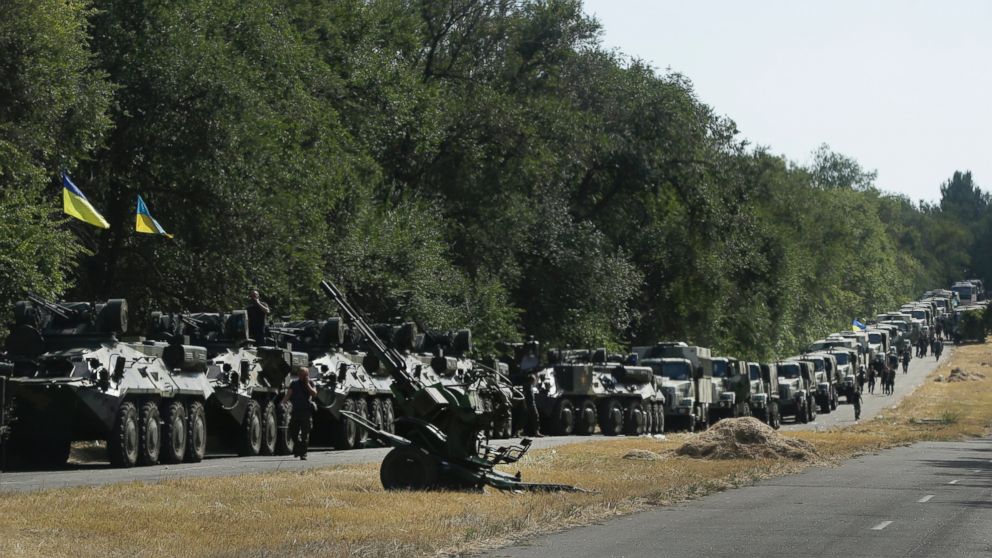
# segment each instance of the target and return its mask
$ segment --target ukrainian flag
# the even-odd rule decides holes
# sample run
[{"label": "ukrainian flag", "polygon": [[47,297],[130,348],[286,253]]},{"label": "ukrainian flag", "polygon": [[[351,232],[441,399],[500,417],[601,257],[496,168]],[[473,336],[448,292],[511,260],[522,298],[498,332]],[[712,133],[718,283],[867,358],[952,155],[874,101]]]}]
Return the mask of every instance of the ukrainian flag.
[{"label": "ukrainian flag", "polygon": [[173,239],[173,235],[166,232],[161,226],[150,214],[146,205],[140,195],[137,199],[136,224],[136,231],[140,233],[157,234],[164,235]]},{"label": "ukrainian flag", "polygon": [[866,329],[866,326],[862,323],[856,319],[852,321],[852,330],[853,332],[857,332],[862,331]]},{"label": "ukrainian flag", "polygon": [[78,219],[97,227],[106,229],[109,228],[109,223],[93,207],[82,192],[74,185],[67,175],[62,174],[63,192],[63,205],[65,213]]}]

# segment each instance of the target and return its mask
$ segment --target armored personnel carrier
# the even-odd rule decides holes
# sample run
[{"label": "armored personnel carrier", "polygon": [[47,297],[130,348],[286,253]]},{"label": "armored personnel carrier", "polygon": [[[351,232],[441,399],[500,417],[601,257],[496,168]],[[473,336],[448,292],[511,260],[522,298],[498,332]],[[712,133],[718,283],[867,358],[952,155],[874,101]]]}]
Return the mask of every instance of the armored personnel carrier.
[{"label": "armored personnel carrier", "polygon": [[[207,377],[215,392],[207,402],[207,416],[212,426],[208,448],[237,452],[241,456],[292,454],[293,442],[288,435],[290,408],[281,401],[294,366],[307,365],[307,354],[273,346],[253,347],[248,338],[247,314],[243,311],[233,311],[228,313],[196,313],[172,314],[153,312],[147,337],[164,345],[183,343],[204,347],[208,353]],[[145,343],[146,350],[156,346]]]},{"label": "armored personnel carrier", "polygon": [[7,395],[15,416],[6,456],[19,465],[50,466],[66,463],[72,441],[106,440],[109,462],[117,467],[202,460],[206,451],[207,423],[205,404],[214,391],[206,375],[207,361],[205,348],[180,344],[165,346],[123,343],[116,338],[128,330],[127,302],[116,298],[103,303],[71,302],[57,304],[32,295],[29,300],[16,303],[14,328],[6,340],[6,349],[10,362]]},{"label": "armored personnel carrier", "polygon": [[390,431],[396,415],[390,388],[391,380],[375,357],[362,350],[362,338],[348,329],[340,318],[332,317],[326,320],[307,320],[283,323],[270,327],[270,332],[279,339],[280,347],[304,351],[310,360],[311,379],[317,390],[317,412],[314,417],[313,442],[329,444],[338,449],[352,449],[363,446],[368,440],[367,432],[342,416],[341,411],[353,412],[369,420],[380,429]]},{"label": "armored personnel carrier", "polygon": [[591,350],[554,350],[549,352],[548,361],[551,366],[538,374],[538,392],[536,401],[543,425],[549,425],[551,432],[558,435],[591,435],[598,424],[603,435],[612,436],[621,434],[634,435],[664,432],[663,396],[657,388],[658,384],[650,367],[634,365],[617,355],[609,355],[605,349]]},{"label": "armored personnel carrier", "polygon": [[688,345],[683,342],[662,342],[650,347],[634,347],[635,354],[639,355],[639,364],[650,367],[654,375],[661,383],[661,390],[664,396],[663,412],[665,423],[670,429],[678,429],[691,431],[710,424],[710,412],[714,399],[712,357],[709,348]]}]

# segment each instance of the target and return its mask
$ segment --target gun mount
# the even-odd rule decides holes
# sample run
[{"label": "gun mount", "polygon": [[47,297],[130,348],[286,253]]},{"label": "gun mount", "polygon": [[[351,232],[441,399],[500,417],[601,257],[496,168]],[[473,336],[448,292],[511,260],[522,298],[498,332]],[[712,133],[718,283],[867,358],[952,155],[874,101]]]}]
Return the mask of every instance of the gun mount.
[{"label": "gun mount", "polygon": [[407,362],[397,350],[387,347],[335,286],[323,280],[320,287],[341,309],[347,319],[368,341],[369,347],[393,379],[392,388],[402,415],[395,420],[395,434],[379,429],[364,417],[345,410],[342,414],[368,430],[370,435],[394,448],[384,459],[380,469],[380,478],[385,489],[412,489],[423,490],[436,488],[481,489],[486,485],[505,490],[580,491],[577,487],[554,484],[523,483],[519,474],[512,475],[495,470],[496,465],[517,462],[531,446],[530,440],[524,438],[519,445],[496,447],[488,445],[482,432],[492,425],[492,415],[471,402],[472,392],[464,393],[450,389],[440,383],[426,385],[409,370]]}]

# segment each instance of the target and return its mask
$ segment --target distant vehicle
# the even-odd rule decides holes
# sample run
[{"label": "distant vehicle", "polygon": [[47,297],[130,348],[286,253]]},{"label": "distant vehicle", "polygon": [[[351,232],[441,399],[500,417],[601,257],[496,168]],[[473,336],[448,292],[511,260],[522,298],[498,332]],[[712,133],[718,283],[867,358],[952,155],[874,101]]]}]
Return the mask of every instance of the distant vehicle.
[{"label": "distant vehicle", "polygon": [[812,363],[801,361],[786,361],[776,363],[779,383],[779,406],[781,417],[792,416],[796,423],[807,423],[815,420],[816,414],[814,395],[815,389],[815,380]]}]

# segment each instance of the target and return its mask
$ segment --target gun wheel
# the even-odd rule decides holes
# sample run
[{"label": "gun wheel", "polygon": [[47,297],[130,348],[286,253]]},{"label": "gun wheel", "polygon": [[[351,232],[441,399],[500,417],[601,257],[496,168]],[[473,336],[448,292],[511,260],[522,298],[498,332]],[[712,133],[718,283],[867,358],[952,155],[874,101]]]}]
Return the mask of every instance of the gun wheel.
[{"label": "gun wheel", "polygon": [[397,447],[390,451],[383,460],[380,469],[380,479],[384,488],[388,490],[426,490],[438,486],[439,469],[437,461],[431,456],[420,449],[409,447]]}]

